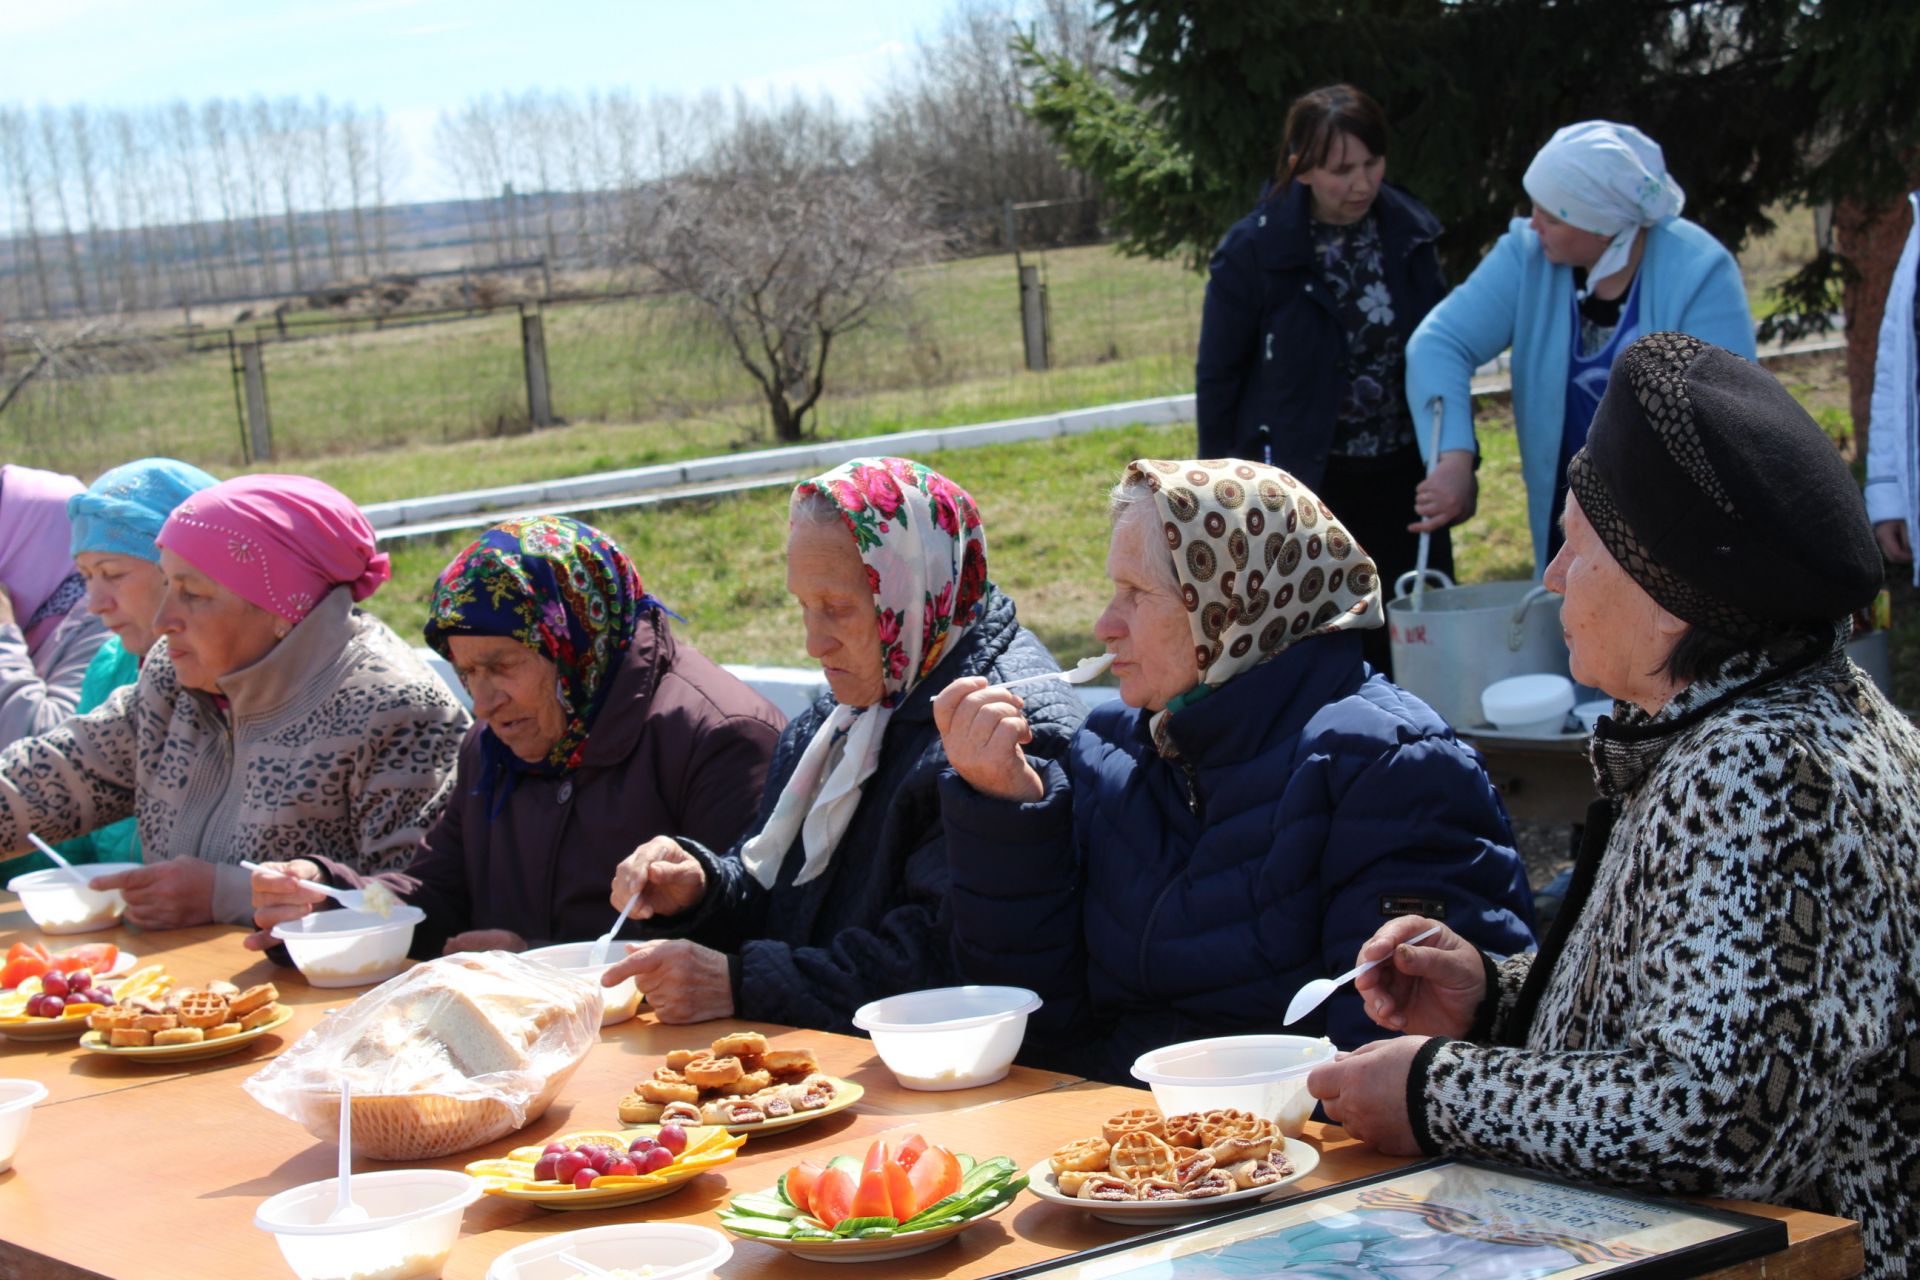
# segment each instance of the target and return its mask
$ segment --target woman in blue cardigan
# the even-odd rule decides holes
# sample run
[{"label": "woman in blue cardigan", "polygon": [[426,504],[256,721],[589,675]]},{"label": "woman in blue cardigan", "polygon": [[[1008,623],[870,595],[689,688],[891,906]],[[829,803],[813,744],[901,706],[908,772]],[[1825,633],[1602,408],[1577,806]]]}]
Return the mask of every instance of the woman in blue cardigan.
[{"label": "woman in blue cardigan", "polygon": [[[1509,954],[1532,946],[1530,898],[1503,808],[1476,756],[1430,708],[1363,665],[1358,632],[1380,624],[1381,598],[1373,563],[1317,496],[1287,473],[1235,459],[1216,462],[1135,461],[1120,488],[1107,569],[1115,592],[1095,631],[1114,655],[1122,702],[1093,711],[1057,762],[1019,745],[1034,731],[1020,695],[977,678],[954,680],[932,708],[952,770],[941,782],[954,960],[965,980],[1033,987],[1047,1002],[1031,1022],[1024,1061],[1119,1082],[1141,1052],[1204,1036],[1280,1030],[1288,1000],[1304,982],[1343,971],[1385,918],[1432,909],[1487,951]],[[1293,1028],[1348,1048],[1383,1035],[1347,989]]]},{"label": "woman in blue cardigan", "polygon": [[[1418,199],[1384,181],[1388,138],[1385,114],[1367,94],[1347,84],[1306,93],[1291,105],[1283,129],[1285,160],[1276,185],[1255,210],[1231,228],[1212,258],[1196,366],[1196,409],[1202,458],[1240,458],[1281,467],[1320,493],[1374,557],[1388,589],[1417,560],[1413,495],[1425,472],[1404,393],[1404,349],[1417,324],[1447,292],[1435,246],[1442,226]],[[1387,632],[1373,628],[1362,637],[1368,662],[1389,671]],[[1429,564],[1451,574],[1451,546],[1443,530],[1434,537]]]},{"label": "woman in blue cardigan", "polygon": [[1418,415],[1440,401],[1445,416],[1438,460],[1416,493],[1417,530],[1443,528],[1470,518],[1477,502],[1477,449],[1469,384],[1474,370],[1511,346],[1511,394],[1538,576],[1559,546],[1558,519],[1566,498],[1565,466],[1582,444],[1616,354],[1644,333],[1684,332],[1753,360],[1756,355],[1754,328],[1738,266],[1730,252],[1700,226],[1679,217],[1685,194],[1667,171],[1659,144],[1629,125],[1590,120],[1560,129],[1535,157],[1522,180],[1534,208],[1530,219],[1517,219],[1469,278],[1426,316],[1407,345],[1406,401]]}]

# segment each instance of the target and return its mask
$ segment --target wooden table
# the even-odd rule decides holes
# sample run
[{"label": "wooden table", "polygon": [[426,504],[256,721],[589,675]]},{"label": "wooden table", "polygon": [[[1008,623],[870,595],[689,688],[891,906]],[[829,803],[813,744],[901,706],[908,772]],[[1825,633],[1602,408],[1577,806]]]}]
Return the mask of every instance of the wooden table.
[{"label": "wooden table", "polygon": [[[161,1069],[85,1054],[66,1042],[0,1049],[0,1074],[41,1079],[54,1094],[36,1113],[12,1172],[0,1175],[0,1280],[113,1276],[215,1280],[289,1275],[273,1240],[251,1225],[256,1207],[271,1194],[334,1174],[333,1147],[256,1103],[240,1084],[266,1060],[358,991],[323,992],[239,946],[241,930],[213,927],[162,934],[104,933],[73,940],[109,940],[164,963],[182,983],[274,981],[297,1016],[287,1027],[228,1057]],[[450,1280],[480,1280],[493,1257],[538,1235],[638,1218],[711,1224],[731,1194],[765,1188],[802,1156],[861,1155],[876,1136],[912,1134],[980,1155],[1006,1154],[1028,1168],[1070,1137],[1097,1132],[1106,1116],[1150,1101],[1143,1093],[1019,1067],[991,1087],[948,1093],[923,1093],[900,1088],[863,1039],[764,1027],[776,1045],[811,1044],[828,1072],[861,1082],[868,1091],[857,1107],[791,1131],[749,1141],[736,1160],[660,1200],[625,1208],[562,1215],[493,1196],[471,1206],[444,1274]],[[645,1016],[607,1030],[553,1109],[533,1125],[490,1146],[428,1163],[445,1169],[580,1128],[617,1127],[614,1104],[672,1048],[702,1044],[736,1023],[664,1028]],[[884,1263],[867,1274],[890,1277],[979,1277],[1124,1238],[1132,1232],[1025,1195],[999,1216],[924,1255]],[[1844,1219],[1741,1203],[1732,1207],[1785,1220],[1791,1244],[1785,1253],[1716,1274],[1728,1277],[1846,1277],[1862,1269],[1858,1227]],[[1407,1164],[1367,1151],[1334,1128],[1313,1125],[1307,1135],[1324,1153],[1303,1190]],[[826,1279],[819,1265],[739,1239],[724,1280]],[[0,908],[0,947],[26,936],[23,917]],[[355,1170],[393,1167],[361,1160]]]}]

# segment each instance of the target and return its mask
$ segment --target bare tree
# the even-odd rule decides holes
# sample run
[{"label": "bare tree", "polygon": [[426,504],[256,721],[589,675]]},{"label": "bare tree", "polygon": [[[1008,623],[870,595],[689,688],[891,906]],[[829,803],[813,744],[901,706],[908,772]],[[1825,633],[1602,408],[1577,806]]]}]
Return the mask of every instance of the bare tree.
[{"label": "bare tree", "polygon": [[327,255],[329,278],[337,280],[343,275],[343,263],[337,227],[338,183],[339,158],[335,152],[336,132],[333,108],[328,99],[322,94],[316,100],[309,118],[309,135],[307,153],[311,166],[311,190],[318,209]]},{"label": "bare tree", "polygon": [[93,290],[96,300],[104,307],[109,296],[109,237],[103,235],[100,158],[87,109],[76,105],[67,112],[66,121],[76,173],[87,221],[88,256],[93,274]]},{"label": "bare tree", "polygon": [[39,231],[38,192],[39,178],[29,119],[24,110],[0,107],[0,170],[4,170],[13,204],[12,224],[15,236],[26,242],[38,291],[38,310],[43,314],[51,313],[54,303]]},{"label": "bare tree", "polygon": [[38,130],[47,188],[57,214],[70,294],[68,304],[83,314],[87,308],[84,267],[67,197],[69,182],[69,150],[62,115],[50,106],[41,106],[38,117]]},{"label": "bare tree", "polygon": [[405,174],[405,152],[393,134],[384,109],[375,109],[368,129],[370,135],[372,192],[375,211],[375,258],[381,270],[386,271],[389,265],[387,239],[388,207],[392,191]]},{"label": "bare tree", "polygon": [[[721,164],[680,178],[636,200],[628,256],[689,301],[698,315],[722,336],[767,401],[774,437],[785,442],[803,438],[826,385],[829,356],[836,340],[871,323],[898,298],[897,269],[931,256],[939,242],[928,226],[922,191],[915,181],[833,161],[831,151],[808,152],[806,137],[784,136],[793,149],[778,149],[782,136],[769,118],[743,114],[717,155]],[[830,113],[813,113],[811,138],[821,140],[834,130]],[[760,159],[755,165],[737,163],[749,154]]]}]

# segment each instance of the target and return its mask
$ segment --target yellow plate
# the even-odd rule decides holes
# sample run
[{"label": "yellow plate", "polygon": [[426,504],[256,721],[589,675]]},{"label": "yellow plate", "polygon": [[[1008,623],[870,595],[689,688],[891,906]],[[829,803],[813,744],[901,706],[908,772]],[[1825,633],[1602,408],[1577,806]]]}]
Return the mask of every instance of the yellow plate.
[{"label": "yellow plate", "polygon": [[294,1015],[291,1007],[283,1005],[281,1013],[261,1025],[220,1040],[161,1046],[110,1046],[104,1033],[91,1030],[80,1039],[80,1047],[91,1052],[148,1063],[168,1063],[190,1061],[220,1056],[233,1051],[286,1024]]},{"label": "yellow plate", "polygon": [[37,1041],[70,1040],[88,1030],[88,1022],[85,1014],[71,1017],[50,1018],[44,1017],[23,1018],[18,1020],[0,1020],[0,1034],[11,1040],[26,1042]]},{"label": "yellow plate", "polygon": [[[506,1157],[468,1163],[464,1171],[481,1180],[486,1194],[520,1200],[555,1210],[599,1209],[639,1203],[668,1195],[702,1173],[731,1161],[745,1140],[715,1126],[689,1127],[687,1152],[669,1168],[657,1174],[601,1179],[599,1185],[583,1189],[530,1181],[533,1167],[546,1145],[517,1148]],[[659,1125],[645,1125],[594,1136],[617,1136],[628,1145],[637,1137],[657,1135]],[[584,1134],[561,1134],[553,1141],[568,1141]]]}]

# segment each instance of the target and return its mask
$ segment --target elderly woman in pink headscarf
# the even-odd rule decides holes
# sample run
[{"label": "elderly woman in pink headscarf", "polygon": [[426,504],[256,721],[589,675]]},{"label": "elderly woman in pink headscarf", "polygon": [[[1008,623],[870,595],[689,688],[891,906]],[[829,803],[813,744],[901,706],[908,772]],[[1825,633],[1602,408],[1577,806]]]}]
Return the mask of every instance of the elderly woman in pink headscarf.
[{"label": "elderly woman in pink headscarf", "polygon": [[0,752],[0,858],[28,850],[28,832],[62,840],[129,816],[136,817],[145,864],[93,878],[124,893],[129,921],[150,929],[251,920],[250,876],[240,861],[325,856],[368,874],[400,866],[439,811],[469,717],[448,690],[387,626],[356,608],[390,576],[388,557],[377,552],[371,527],[348,498],[318,481],[296,476],[254,475],[227,481],[192,495],[172,511],[155,540],[167,586],[153,626],[158,635],[135,684],[122,687],[97,709]]},{"label": "elderly woman in pink headscarf", "polygon": [[86,610],[86,588],[68,548],[67,501],[86,488],[73,476],[10,464],[0,467],[0,747],[52,728],[76,712],[87,667],[110,635],[101,622]]}]

